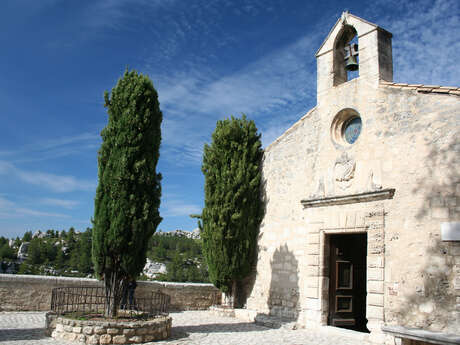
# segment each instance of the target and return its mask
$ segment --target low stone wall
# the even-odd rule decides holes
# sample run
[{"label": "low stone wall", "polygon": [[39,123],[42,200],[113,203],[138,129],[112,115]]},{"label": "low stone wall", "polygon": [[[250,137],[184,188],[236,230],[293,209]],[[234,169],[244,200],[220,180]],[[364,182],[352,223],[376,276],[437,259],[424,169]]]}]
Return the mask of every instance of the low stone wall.
[{"label": "low stone wall", "polygon": [[[0,311],[49,311],[51,302],[51,290],[56,287],[103,286],[101,282],[95,279],[44,276],[22,275],[0,274]],[[188,283],[174,283],[150,281],[138,281],[138,286],[136,292],[136,297],[148,297],[152,291],[158,291],[171,296],[170,310],[204,310],[215,304],[220,304],[221,299],[221,295],[220,291],[210,284]]]},{"label": "low stone wall", "polygon": [[[54,318],[53,315],[47,314],[47,330],[53,338],[60,340],[71,341],[75,341],[81,344],[121,344],[142,343],[166,339],[170,336],[172,322],[172,318],[168,316],[161,316],[152,320],[131,322],[113,322],[80,320],[74,320],[63,317]],[[48,319],[50,316],[52,320]]]}]

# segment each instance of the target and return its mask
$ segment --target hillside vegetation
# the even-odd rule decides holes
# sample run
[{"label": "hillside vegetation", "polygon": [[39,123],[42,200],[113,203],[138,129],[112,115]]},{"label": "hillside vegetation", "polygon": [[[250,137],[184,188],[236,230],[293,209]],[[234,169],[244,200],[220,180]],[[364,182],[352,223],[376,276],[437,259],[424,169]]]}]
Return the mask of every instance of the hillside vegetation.
[{"label": "hillside vegetation", "polygon": [[[94,277],[94,271],[91,259],[92,237],[92,229],[88,228],[83,232],[78,232],[73,227],[66,231],[49,230],[45,232],[26,232],[23,237],[10,240],[4,237],[0,237],[0,273],[51,275],[58,276],[87,277]],[[209,282],[207,268],[203,258],[201,240],[186,237],[181,233],[174,233],[160,232],[153,235],[149,241],[147,256],[152,261],[166,265],[167,272],[156,274],[154,280],[184,282]],[[141,273],[140,279],[148,280],[152,279]]]},{"label": "hillside vegetation", "polygon": [[189,238],[175,234],[163,233],[153,234],[150,240],[147,256],[151,260],[158,262],[166,263],[167,274],[157,274],[156,280],[181,282],[209,282],[207,267],[204,261],[202,250],[202,240]]}]

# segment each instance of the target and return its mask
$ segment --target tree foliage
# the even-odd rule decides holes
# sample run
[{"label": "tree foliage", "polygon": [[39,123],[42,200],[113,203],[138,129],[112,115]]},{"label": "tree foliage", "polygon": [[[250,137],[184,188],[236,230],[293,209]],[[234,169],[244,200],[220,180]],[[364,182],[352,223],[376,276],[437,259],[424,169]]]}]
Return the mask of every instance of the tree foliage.
[{"label": "tree foliage", "polygon": [[205,206],[202,212],[202,231],[203,247],[208,265],[210,281],[217,287],[232,296],[234,283],[248,275],[251,269],[254,259],[257,233],[262,216],[262,205],[260,199],[260,182],[261,178],[260,165],[263,152],[261,148],[260,136],[254,122],[244,116],[240,119],[234,117],[217,122],[216,128],[212,136],[212,143],[204,147],[202,170],[205,177]]},{"label": "tree foliage", "polygon": [[9,246],[8,239],[2,236],[1,238],[0,236],[0,261],[5,260],[11,261],[16,259],[16,254],[14,250],[14,249]]},{"label": "tree foliage", "polygon": [[[91,229],[88,230],[80,234],[73,247],[70,252],[70,264],[73,269],[83,273],[90,272],[92,271],[93,264],[91,258],[92,241],[91,234]],[[61,258],[56,258],[56,261],[61,260]],[[81,255],[84,253],[86,255]]]},{"label": "tree foliage", "polygon": [[100,132],[103,140],[98,157],[98,186],[96,191],[92,250],[95,270],[98,276],[104,279],[109,306],[106,312],[106,316],[115,316],[118,310],[119,300],[127,281],[138,276],[145,264],[148,240],[152,236],[161,220],[159,212],[161,189],[160,185],[161,175],[156,173],[161,137],[161,128],[162,114],[160,110],[157,93],[148,77],[133,71],[127,70],[110,93],[105,92],[105,105],[108,109],[108,125]]},{"label": "tree foliage", "polygon": [[31,241],[32,237],[32,233],[31,231],[27,231],[24,235],[22,240],[24,241],[22,242],[27,242]]},{"label": "tree foliage", "polygon": [[[8,261],[14,258],[15,264],[18,266],[17,273],[22,274],[39,274],[69,276],[87,276],[93,273],[91,258],[91,239],[92,229],[88,228],[83,232],[77,232],[72,227],[69,232],[63,231],[48,230],[40,236],[32,237],[31,232],[27,232],[20,241],[18,237],[14,242],[13,247],[8,249],[6,253],[13,252],[14,256],[2,254],[0,249],[0,261]],[[25,242],[29,243],[26,255],[26,259],[22,262],[16,260],[18,250],[20,245]],[[25,239],[30,241],[23,241]]]}]

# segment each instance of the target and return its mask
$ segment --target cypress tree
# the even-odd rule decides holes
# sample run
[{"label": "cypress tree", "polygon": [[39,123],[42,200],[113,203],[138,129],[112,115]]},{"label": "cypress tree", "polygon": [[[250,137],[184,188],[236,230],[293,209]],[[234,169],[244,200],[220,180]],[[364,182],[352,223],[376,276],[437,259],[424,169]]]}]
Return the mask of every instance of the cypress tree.
[{"label": "cypress tree", "polygon": [[104,96],[108,114],[108,125],[100,132],[103,140],[98,156],[98,184],[95,201],[92,254],[95,271],[98,277],[104,280],[105,286],[107,306],[105,313],[107,317],[116,317],[121,297],[129,280],[137,278],[145,264],[148,241],[161,221],[159,213],[161,190],[161,175],[156,173],[161,137],[162,114],[160,110],[157,93],[148,77],[133,71],[126,70],[123,76],[112,90],[111,95],[106,91]]},{"label": "cypress tree", "polygon": [[258,230],[262,215],[262,204],[260,198],[260,183],[261,177],[260,166],[263,153],[261,146],[260,136],[253,120],[248,120],[245,115],[240,119],[234,117],[217,122],[216,128],[212,136],[212,143],[204,147],[202,170],[205,177],[205,206],[202,212],[200,226],[204,252],[208,265],[210,281],[229,297],[232,305],[236,292],[236,282],[249,274],[255,259],[255,252]]}]

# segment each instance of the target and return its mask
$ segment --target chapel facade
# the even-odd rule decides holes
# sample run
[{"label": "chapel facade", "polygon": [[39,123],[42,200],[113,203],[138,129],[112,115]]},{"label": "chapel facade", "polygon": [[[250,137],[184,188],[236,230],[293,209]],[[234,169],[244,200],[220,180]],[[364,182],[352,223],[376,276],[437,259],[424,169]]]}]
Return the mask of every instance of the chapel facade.
[{"label": "chapel facade", "polygon": [[332,29],[317,53],[317,105],[274,142],[265,149],[262,171],[265,209],[258,240],[258,259],[254,274],[241,289],[245,297],[245,316],[272,315],[294,320],[303,327],[332,327],[339,331],[346,329],[362,334],[364,340],[377,344],[413,343],[420,344],[427,340],[410,334],[410,328],[448,337],[460,332],[460,164],[460,88],[429,85],[407,85],[393,82],[392,34],[376,25],[345,12]]}]

